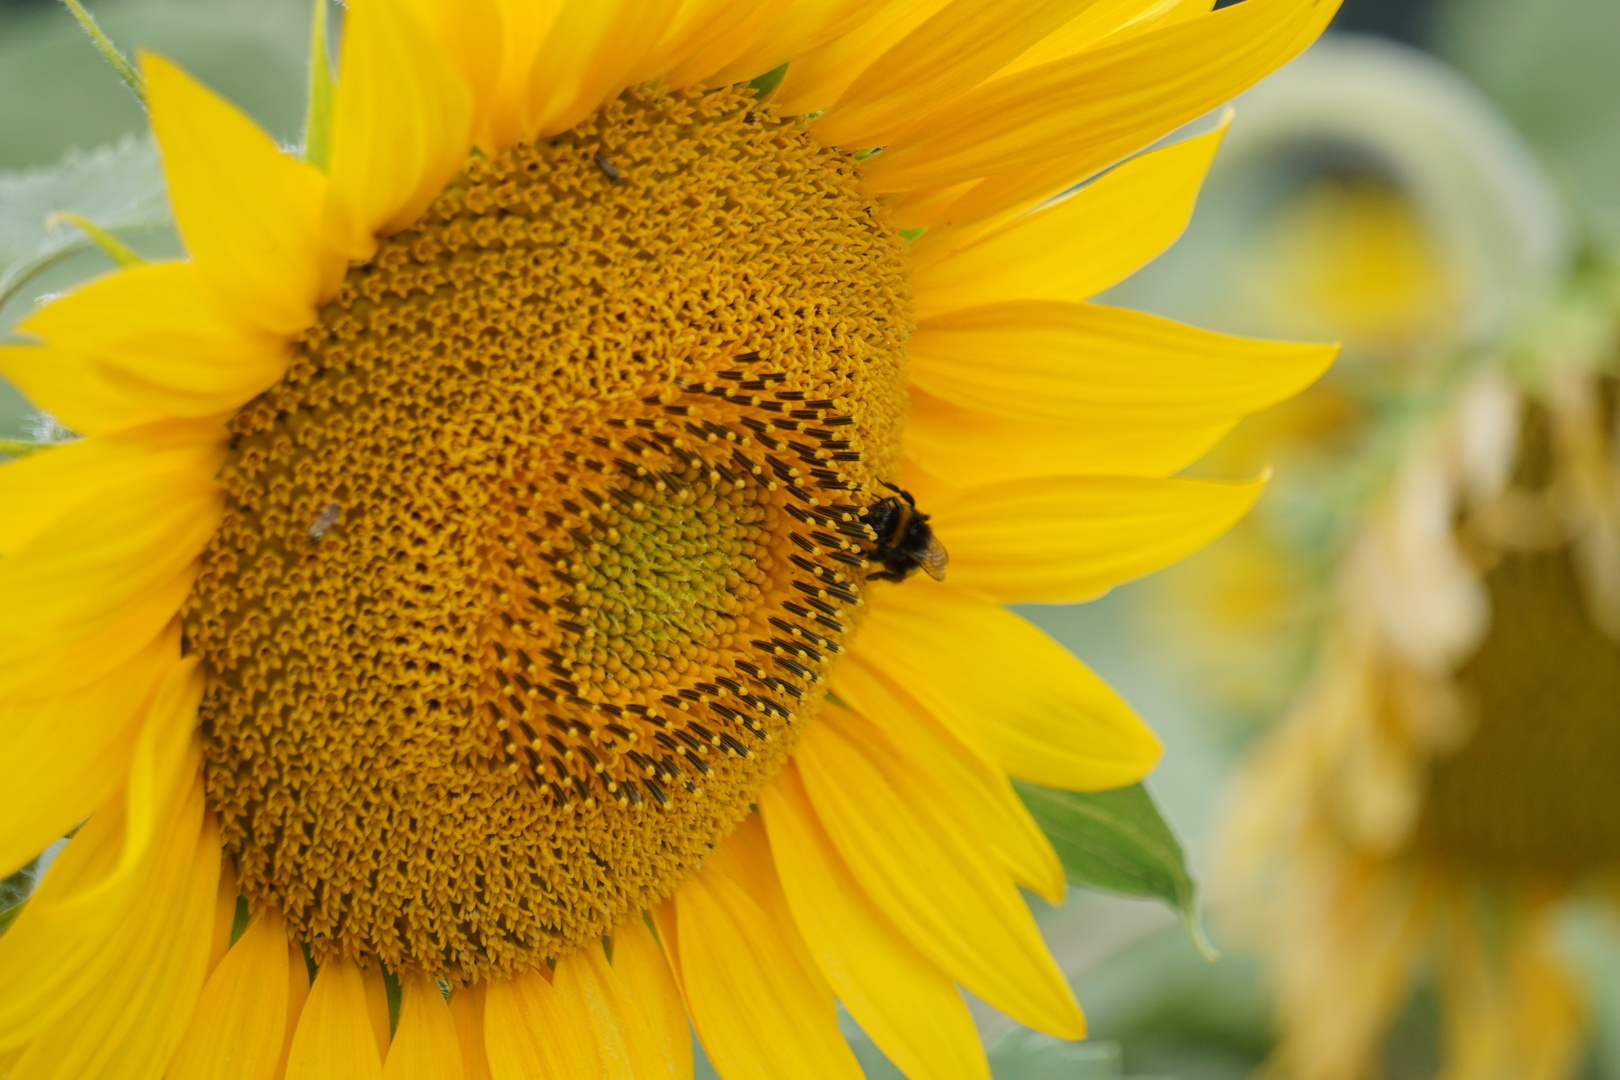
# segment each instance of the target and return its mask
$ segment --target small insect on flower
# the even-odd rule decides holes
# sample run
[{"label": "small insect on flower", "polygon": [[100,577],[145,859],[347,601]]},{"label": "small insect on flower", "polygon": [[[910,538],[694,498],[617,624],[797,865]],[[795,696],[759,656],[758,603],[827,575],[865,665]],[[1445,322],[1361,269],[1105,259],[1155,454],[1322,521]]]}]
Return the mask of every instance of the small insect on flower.
[{"label": "small insect on flower", "polygon": [[884,564],[884,571],[867,574],[868,580],[903,581],[921,567],[935,581],[944,581],[948,557],[946,550],[927,523],[929,515],[918,511],[910,493],[891,484],[884,483],[898,494],[881,499],[867,510],[864,520],[876,533],[877,546],[870,554],[871,559]]},{"label": "small insect on flower", "polygon": [[600,152],[593,154],[594,162],[610,182],[617,184],[622,181],[622,176],[615,164]]},{"label": "small insect on flower", "polygon": [[342,509],[339,504],[334,502],[327,505],[320,513],[308,529],[308,535],[311,544],[319,543],[329,531],[342,520]]}]

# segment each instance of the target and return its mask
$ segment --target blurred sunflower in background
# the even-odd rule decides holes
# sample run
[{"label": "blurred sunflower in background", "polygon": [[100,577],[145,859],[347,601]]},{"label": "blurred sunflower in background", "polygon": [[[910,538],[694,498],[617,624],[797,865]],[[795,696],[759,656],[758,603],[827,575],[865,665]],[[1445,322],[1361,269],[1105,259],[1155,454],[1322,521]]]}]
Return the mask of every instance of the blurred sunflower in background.
[{"label": "blurred sunflower in background", "polygon": [[[1231,305],[1225,328],[1343,338],[1345,353],[1333,372],[1299,399],[1245,423],[1205,464],[1230,469],[1267,456],[1279,461],[1274,498],[1226,539],[1154,583],[1145,624],[1170,630],[1214,674],[1234,731],[1255,731],[1286,715],[1236,767],[1213,860],[1215,918],[1232,946],[1259,954],[1273,991],[1277,1038],[1265,1074],[1302,1080],[1441,1075],[1450,1080],[1563,1080],[1587,1065],[1595,960],[1572,955],[1569,920],[1585,904],[1613,915],[1620,851],[1611,781],[1620,767],[1620,592],[1620,416],[1617,412],[1617,276],[1595,242],[1576,260],[1571,211],[1528,147],[1468,83],[1421,53],[1372,40],[1329,39],[1240,104],[1244,120],[1208,193],[1222,212],[1171,264],[1154,267],[1127,295],[1187,314],[1197,304],[1165,302],[1206,256],[1234,255],[1245,272],[1201,300]],[[1396,1036],[1431,987],[1438,1004],[1436,1063],[1427,1064]]]},{"label": "blurred sunflower in background", "polygon": [[1413,437],[1390,488],[1365,518],[1341,567],[1318,673],[1303,700],[1235,778],[1236,805],[1225,840],[1227,887],[1259,926],[1277,983],[1282,1036],[1275,1063],[1280,1074],[1304,1080],[1349,1080],[1369,1074],[1388,1028],[1426,967],[1440,992],[1447,1077],[1557,1079],[1574,1075],[1583,1044],[1581,995],[1555,944],[1559,903],[1582,889],[1613,899],[1620,845],[1613,790],[1620,750],[1620,427],[1613,337],[1549,351],[1520,367],[1485,366]]},{"label": "blurred sunflower in background", "polygon": [[[1199,684],[1215,689],[1240,730],[1265,725],[1290,703],[1314,661],[1331,577],[1346,535],[1386,477],[1413,409],[1447,391],[1460,355],[1495,345],[1528,314],[1546,305],[1571,256],[1567,215],[1530,150],[1471,85],[1419,52],[1387,42],[1347,35],[1331,37],[1243,101],[1243,121],[1231,137],[1204,199],[1210,207],[1169,261],[1149,267],[1121,292],[1121,300],[1251,333],[1343,342],[1343,355],[1329,374],[1299,397],[1244,422],[1197,466],[1204,475],[1242,475],[1276,462],[1280,470],[1266,503],[1207,552],[1159,577],[1154,584],[1153,631],[1173,636],[1195,663]],[[1238,269],[1211,285],[1206,275],[1222,260]]]},{"label": "blurred sunflower in background", "polygon": [[660,1076],[691,1072],[688,1019],[722,1076],[857,1076],[835,1000],[909,1077],[984,1077],[988,1070],[958,984],[1033,1028],[1078,1039],[1085,1022],[1016,888],[1059,899],[1063,868],[1007,778],[1084,791],[1133,783],[1157,761],[1158,741],[1092,672],[1001,604],[1082,600],[1186,555],[1243,514],[1258,486],[1172,478],[1240,418],[1297,392],[1328,365],[1332,349],[1245,341],[1082,300],[1112,285],[1167,245],[1183,224],[1224,127],[1131,157],[1304,49],[1333,15],[1324,0],[1050,2],[802,3],[529,4],[359,0],[348,7],[334,84],[319,9],[306,139],[294,155],[175,65],[148,54],[130,81],[145,95],[187,261],[129,264],[40,308],[0,355],[0,372],[78,439],[0,467],[0,733],[12,794],[0,811],[0,874],[77,829],[0,942],[0,1075],[89,1077]]}]

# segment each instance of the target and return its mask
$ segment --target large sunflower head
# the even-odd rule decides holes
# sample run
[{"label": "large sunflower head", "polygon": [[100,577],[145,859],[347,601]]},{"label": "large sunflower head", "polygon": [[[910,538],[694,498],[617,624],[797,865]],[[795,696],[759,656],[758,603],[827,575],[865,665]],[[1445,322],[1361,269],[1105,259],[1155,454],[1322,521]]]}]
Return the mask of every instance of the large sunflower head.
[{"label": "large sunflower head", "polygon": [[0,872],[89,818],[0,947],[0,961],[47,973],[0,987],[0,1067],[128,1077],[376,1075],[661,1075],[689,1070],[688,1015],[724,1075],[851,1075],[834,994],[911,1077],[985,1075],[957,983],[1040,1029],[1077,1038],[1084,1024],[1015,887],[1060,895],[1061,868],[1007,778],[1085,790],[1133,782],[1157,759],[1154,737],[1094,675],[999,604],[1083,600],[1193,550],[1243,513],[1256,488],[1170,479],[1243,415],[1292,393],[1322,370],[1330,350],[1239,341],[1083,301],[1147,260],[1179,232],[1221,130],[1131,157],[1300,50],[1332,16],[1328,1],[1253,0],[1213,14],[1199,1],[826,3],[355,0],[346,21],[335,92],[314,94],[307,146],[292,155],[169,62],[143,58],[145,85],[187,261],[128,267],[47,306],[19,328],[38,342],[0,352],[0,370],[83,439],[0,469],[3,758],[30,790],[0,817]]}]

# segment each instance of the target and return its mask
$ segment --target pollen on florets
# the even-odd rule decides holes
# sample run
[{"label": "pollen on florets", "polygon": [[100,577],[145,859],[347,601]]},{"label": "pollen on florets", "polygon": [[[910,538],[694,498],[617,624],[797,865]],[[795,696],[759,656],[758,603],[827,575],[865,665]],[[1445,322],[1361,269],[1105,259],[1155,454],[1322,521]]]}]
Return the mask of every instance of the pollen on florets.
[{"label": "pollen on florets", "polygon": [[249,902],[278,907],[317,957],[372,958],[458,980],[502,975],[565,953],[668,894],[737,823],[789,752],[821,693],[816,687],[859,613],[873,532],[862,520],[880,479],[896,473],[909,314],[902,245],[842,154],[822,148],[741,90],[670,93],[640,87],[567,134],[470,163],[413,227],[384,241],[306,332],[287,376],[233,419],[225,515],[186,610],[187,647],[203,656],[209,680],[202,710],[208,795]]}]

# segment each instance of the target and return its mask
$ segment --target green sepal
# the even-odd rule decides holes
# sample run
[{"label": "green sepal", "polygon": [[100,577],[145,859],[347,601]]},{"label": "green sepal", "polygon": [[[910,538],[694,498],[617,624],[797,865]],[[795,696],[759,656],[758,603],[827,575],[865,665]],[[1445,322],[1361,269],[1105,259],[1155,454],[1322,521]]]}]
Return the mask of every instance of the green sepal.
[{"label": "green sepal", "polygon": [[1070,883],[1083,888],[1161,900],[1178,913],[1195,947],[1209,960],[1218,955],[1204,934],[1197,907],[1197,888],[1187,868],[1183,849],[1147,789],[1140,784],[1108,791],[1087,793],[1063,791],[1015,781],[1015,788],[1057,852]]},{"label": "green sepal", "polygon": [[385,964],[378,960],[384,981],[385,995],[389,1017],[391,1037],[397,1033],[402,1002],[402,988],[398,976]]},{"label": "green sepal", "polygon": [[4,933],[21,913],[37,885],[40,874],[40,858],[35,858],[14,873],[0,881],[0,935]]},{"label": "green sepal", "polygon": [[781,85],[789,68],[789,63],[784,63],[778,67],[750,81],[747,85],[753,91],[756,100],[762,101],[770,97]]},{"label": "green sepal", "polygon": [[328,42],[328,19],[327,0],[314,0],[310,44],[310,72],[304,136],[304,157],[307,162],[324,172],[329,164],[335,93],[335,86]]},{"label": "green sepal", "polygon": [[231,931],[229,945],[233,947],[245,931],[250,920],[250,908],[245,897],[238,894],[233,914],[233,923]]}]

